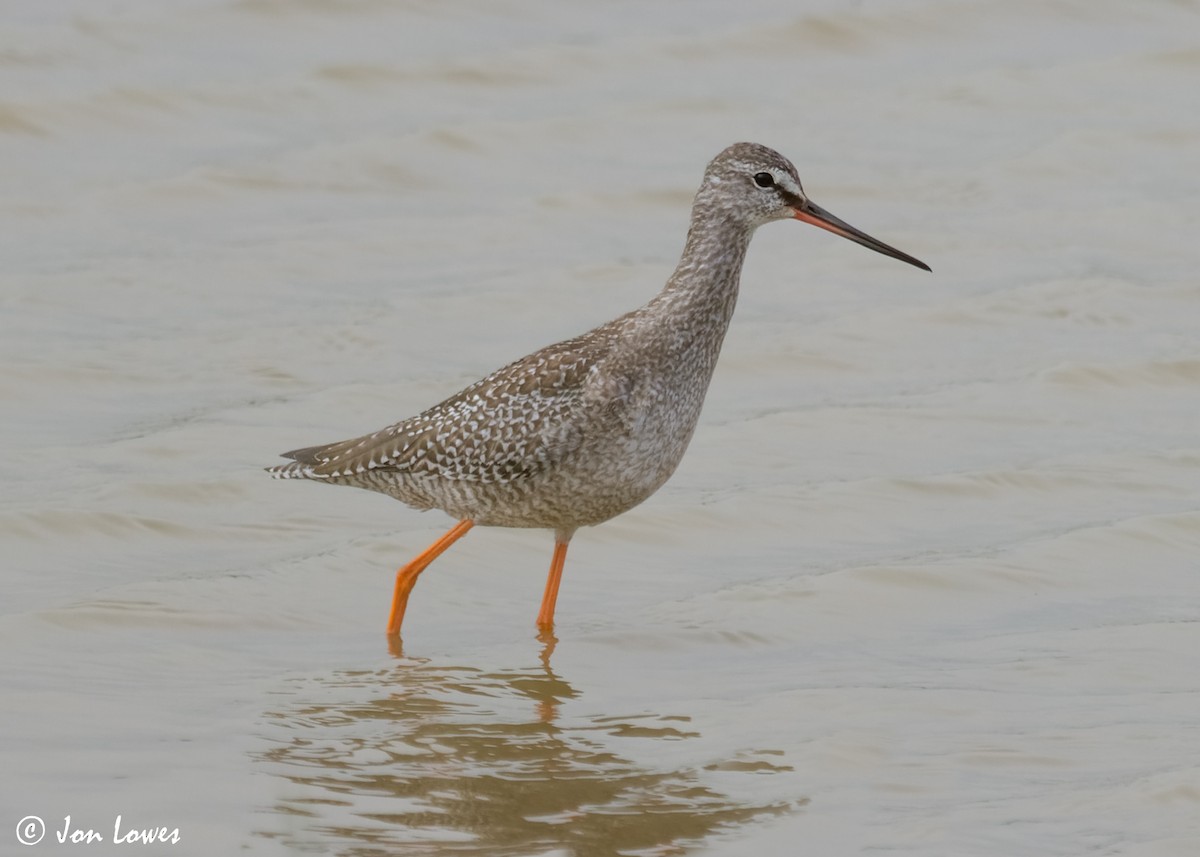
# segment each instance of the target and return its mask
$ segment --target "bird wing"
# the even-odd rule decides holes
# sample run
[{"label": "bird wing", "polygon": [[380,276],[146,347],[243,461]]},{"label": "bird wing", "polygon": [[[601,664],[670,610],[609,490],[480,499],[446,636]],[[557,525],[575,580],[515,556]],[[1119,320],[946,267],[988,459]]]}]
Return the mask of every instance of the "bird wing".
[{"label": "bird wing", "polygon": [[420,414],[362,437],[283,453],[294,462],[269,469],[275,476],[338,479],[375,471],[422,473],[456,481],[505,482],[526,478],[544,470],[579,443],[579,431],[573,420],[584,399],[584,390],[595,369],[619,336],[620,319],[579,337],[552,345],[506,366]]}]

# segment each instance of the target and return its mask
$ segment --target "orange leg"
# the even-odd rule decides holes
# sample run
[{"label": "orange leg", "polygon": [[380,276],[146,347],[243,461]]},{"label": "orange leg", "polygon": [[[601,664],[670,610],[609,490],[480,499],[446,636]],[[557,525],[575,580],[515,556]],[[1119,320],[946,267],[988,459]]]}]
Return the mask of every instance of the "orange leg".
[{"label": "orange leg", "polygon": [[419,575],[439,556],[475,525],[472,520],[465,518],[405,566],[400,569],[397,574],[393,602],[387,632],[389,636],[398,636],[403,620],[409,595],[413,588]]},{"label": "orange leg", "polygon": [[542,602],[537,621],[539,628],[547,630],[552,629],[556,602],[566,555],[568,542],[556,540],[552,561]]}]

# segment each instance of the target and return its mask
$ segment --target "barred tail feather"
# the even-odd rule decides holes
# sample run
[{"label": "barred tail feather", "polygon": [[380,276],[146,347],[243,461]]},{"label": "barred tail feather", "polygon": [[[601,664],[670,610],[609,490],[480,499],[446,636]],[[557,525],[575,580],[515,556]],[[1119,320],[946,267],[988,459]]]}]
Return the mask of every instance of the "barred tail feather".
[{"label": "barred tail feather", "polygon": [[311,463],[300,461],[295,461],[266,468],[265,469],[273,478],[280,479],[302,478],[307,479],[318,479],[325,478],[324,474],[317,473]]},{"label": "barred tail feather", "polygon": [[338,446],[338,443],[333,443],[298,449],[282,453],[282,457],[294,460],[291,462],[264,469],[274,478],[281,479],[295,478],[316,479],[328,478],[329,474],[321,472],[317,468],[328,462],[330,455],[330,450]]}]

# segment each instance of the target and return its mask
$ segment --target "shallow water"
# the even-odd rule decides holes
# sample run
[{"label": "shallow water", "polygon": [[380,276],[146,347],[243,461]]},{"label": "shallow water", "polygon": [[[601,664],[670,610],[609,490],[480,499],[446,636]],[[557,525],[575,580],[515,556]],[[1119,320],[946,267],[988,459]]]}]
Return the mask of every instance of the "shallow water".
[{"label": "shallow water", "polygon": [[[1200,845],[1200,361],[1195,243],[1199,165],[1197,3],[771,2],[670,4],[463,3],[78,0],[8,9],[0,93],[5,268],[0,282],[1,542],[8,556],[0,628],[3,854],[23,816],[43,818],[47,851],[64,828],[96,831],[114,854],[113,826],[179,828],[180,843],[142,847],[160,853],[566,855],[770,854],[1195,855]],[[547,533],[476,529],[421,578],[398,652],[382,636],[393,570],[449,525],[373,494],[270,481],[261,471],[282,450],[366,432],[417,411],[515,357],[646,301],[672,269],[704,162],[734,139],[756,139],[791,155],[820,205],[933,265],[932,276],[794,223],[764,227],[752,246],[738,308],[696,438],[676,477],[643,507],[574,539],[558,608],[557,640],[537,640],[532,624],[551,551]]]}]

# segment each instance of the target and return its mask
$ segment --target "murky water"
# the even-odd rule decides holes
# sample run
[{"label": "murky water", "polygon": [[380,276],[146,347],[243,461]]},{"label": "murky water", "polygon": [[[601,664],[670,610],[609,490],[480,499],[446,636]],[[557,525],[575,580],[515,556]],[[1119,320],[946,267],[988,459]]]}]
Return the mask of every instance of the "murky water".
[{"label": "murky water", "polygon": [[[1200,195],[1200,6],[1190,2],[990,2],[591,4],[77,0],[6,8],[0,67],[2,193],[0,541],[7,555],[0,623],[2,853],[18,849],[13,829],[30,814],[46,822],[42,850],[92,829],[115,854],[114,829],[179,828],[180,843],[141,846],[147,853],[569,855],[769,854],[1193,855],[1200,851],[1200,296],[1194,245]],[[575,537],[560,598],[556,641],[536,639],[533,623],[552,543],[546,533],[477,529],[436,563],[413,594],[402,653],[383,636],[393,571],[450,524],[370,493],[270,481],[261,471],[279,451],[374,429],[419,410],[509,360],[645,302],[672,269],[704,162],[736,139],[760,140],[792,157],[819,204],[934,266],[931,276],[795,223],[764,227],[752,246],[738,309],[696,439],[676,478],[639,510]]]}]

